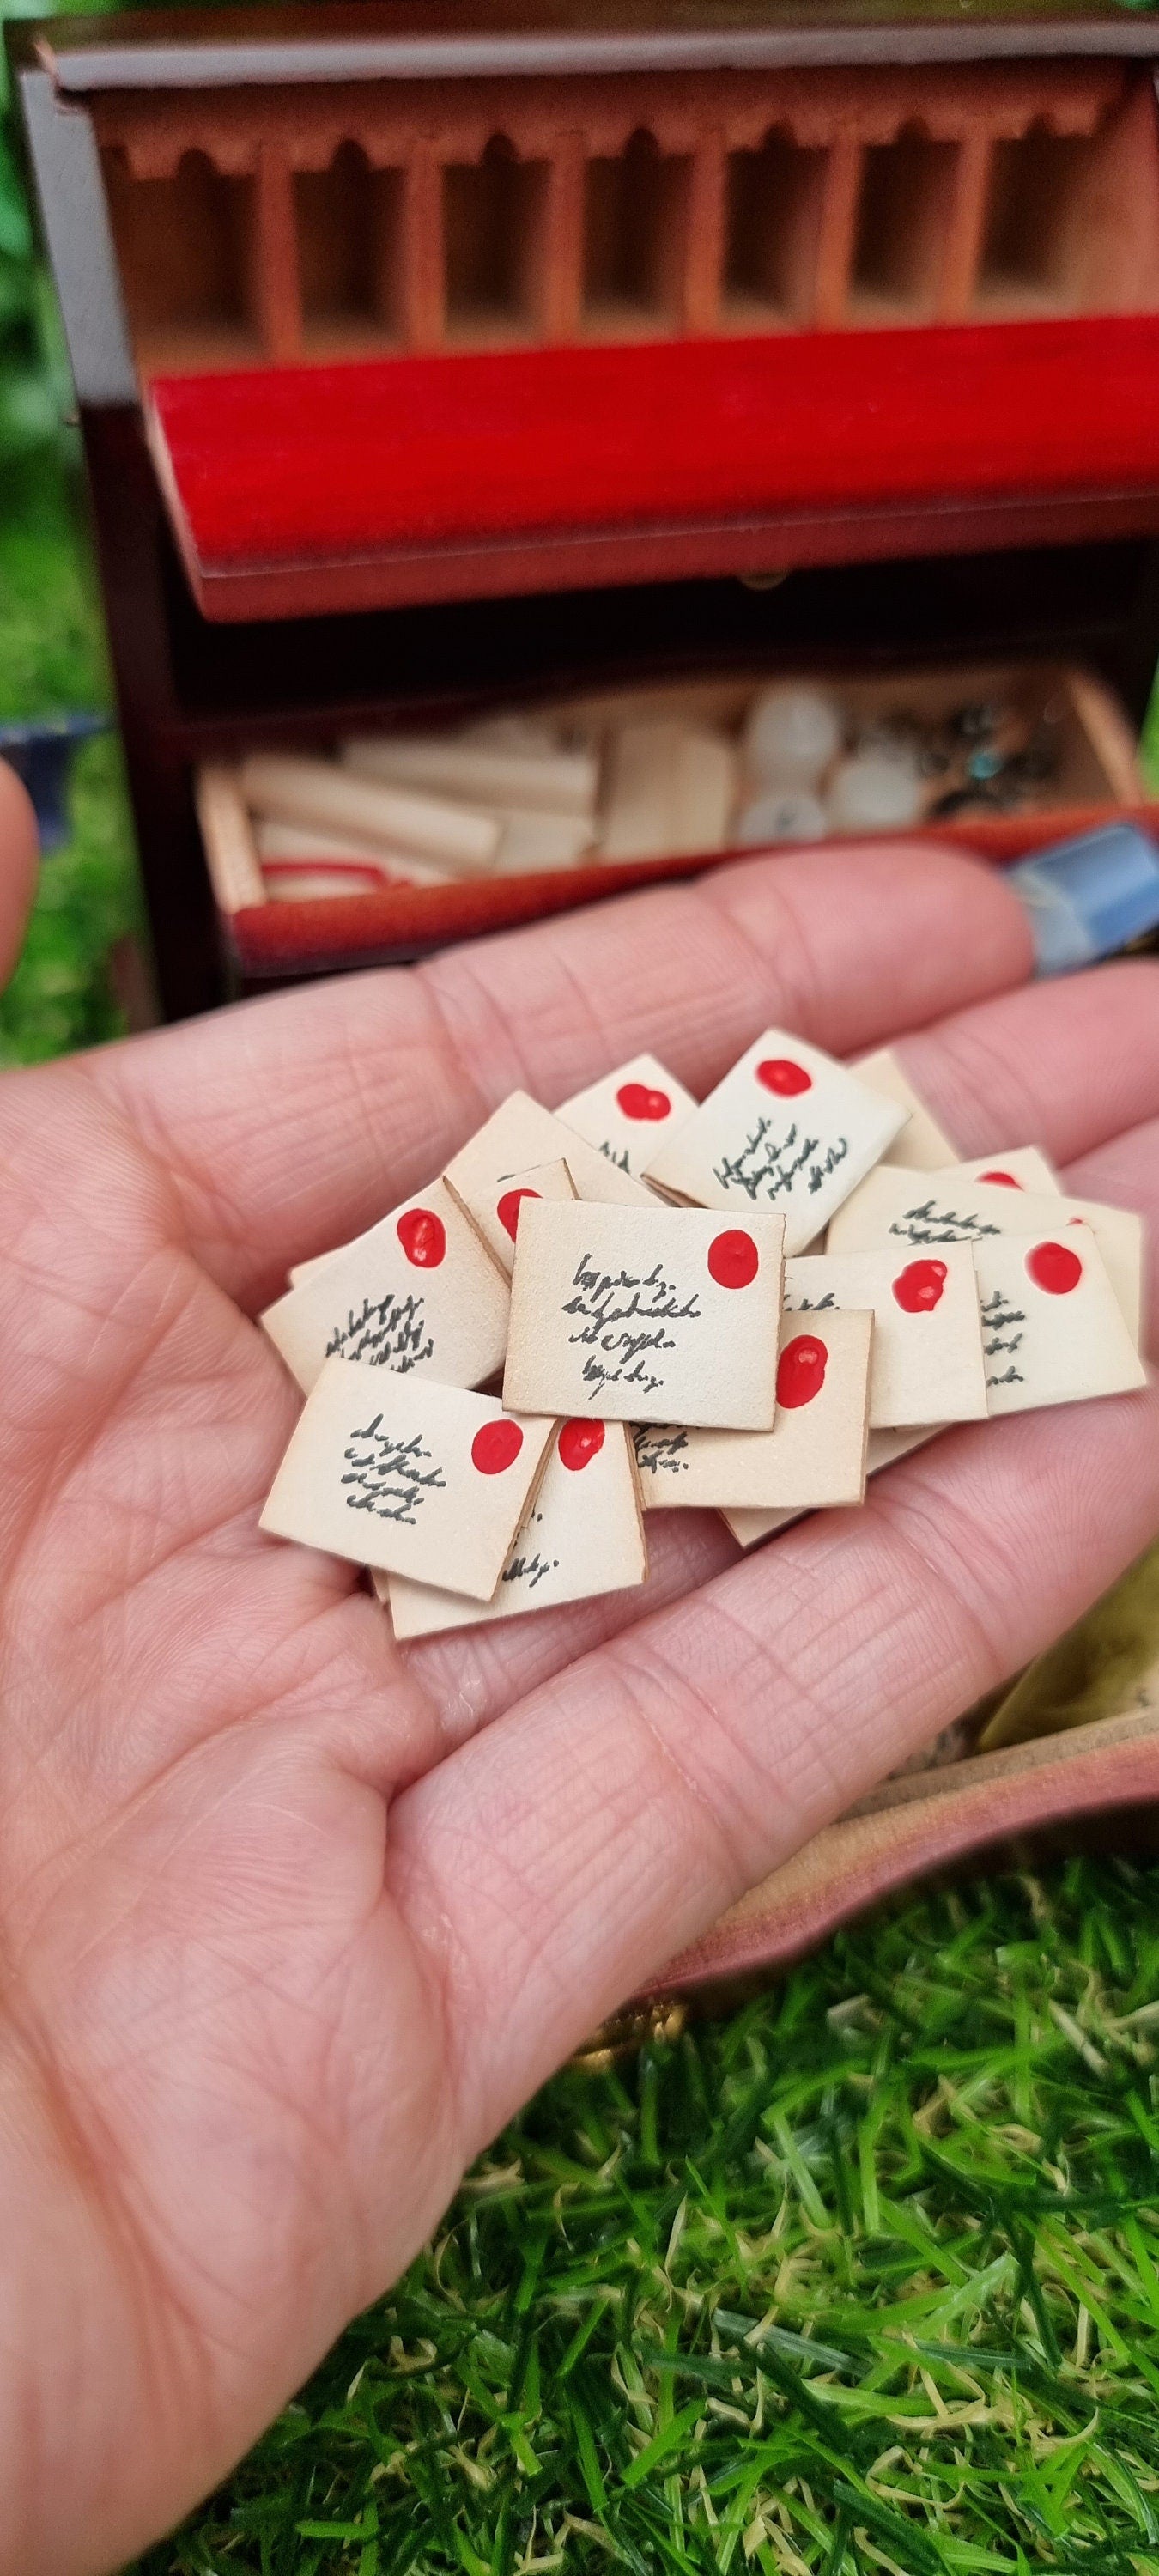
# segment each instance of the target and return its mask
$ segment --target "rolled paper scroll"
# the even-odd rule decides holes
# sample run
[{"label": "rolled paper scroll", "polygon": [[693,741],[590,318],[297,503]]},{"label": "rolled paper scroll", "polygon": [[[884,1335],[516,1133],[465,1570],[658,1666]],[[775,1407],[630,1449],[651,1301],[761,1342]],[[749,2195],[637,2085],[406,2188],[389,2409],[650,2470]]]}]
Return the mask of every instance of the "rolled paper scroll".
[{"label": "rolled paper scroll", "polygon": [[247,804],[259,814],[295,825],[352,832],[380,846],[391,844],[441,862],[458,874],[474,875],[489,872],[498,849],[502,828],[491,816],[367,780],[324,760],[287,755],[261,754],[248,757],[241,770],[241,789]]}]

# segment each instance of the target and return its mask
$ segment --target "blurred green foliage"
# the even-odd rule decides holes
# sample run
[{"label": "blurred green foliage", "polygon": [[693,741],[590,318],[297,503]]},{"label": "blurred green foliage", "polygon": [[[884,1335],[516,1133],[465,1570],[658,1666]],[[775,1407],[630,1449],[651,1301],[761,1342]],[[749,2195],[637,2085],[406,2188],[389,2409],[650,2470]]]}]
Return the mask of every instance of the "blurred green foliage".
[{"label": "blurred green foliage", "polygon": [[[68,434],[63,421],[69,405],[68,369],[51,290],[36,255],[5,50],[0,43],[0,489],[15,461],[65,446]],[[6,20],[51,14],[40,0],[0,0],[0,37]]]},{"label": "blurred green foliage", "polygon": [[[112,733],[86,744],[75,761],[70,796],[71,835],[67,846],[45,863],[20,966],[0,1002],[0,1063],[39,1060],[119,1033],[122,1023],[109,983],[108,954],[118,940],[143,927],[132,832],[118,742]],[[110,689],[95,574],[84,522],[80,480],[59,439],[45,439],[40,446],[0,460],[0,721],[108,707]]]}]

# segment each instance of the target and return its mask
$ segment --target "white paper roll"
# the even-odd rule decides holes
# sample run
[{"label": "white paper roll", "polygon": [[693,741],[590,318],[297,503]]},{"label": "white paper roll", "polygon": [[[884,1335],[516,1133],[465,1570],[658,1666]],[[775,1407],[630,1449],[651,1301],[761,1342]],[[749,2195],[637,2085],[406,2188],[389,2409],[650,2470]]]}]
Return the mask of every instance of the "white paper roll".
[{"label": "white paper roll", "polygon": [[457,874],[487,873],[497,853],[501,827],[491,816],[376,783],[324,760],[288,755],[250,755],[241,768],[241,788],[247,804],[259,814],[293,824],[348,831],[382,846],[391,844],[440,861]]},{"label": "white paper roll", "polygon": [[588,752],[530,752],[457,738],[398,736],[351,740],[340,748],[343,766],[364,777],[472,801],[486,808],[520,808],[582,816],[594,814],[598,783],[598,763]]}]

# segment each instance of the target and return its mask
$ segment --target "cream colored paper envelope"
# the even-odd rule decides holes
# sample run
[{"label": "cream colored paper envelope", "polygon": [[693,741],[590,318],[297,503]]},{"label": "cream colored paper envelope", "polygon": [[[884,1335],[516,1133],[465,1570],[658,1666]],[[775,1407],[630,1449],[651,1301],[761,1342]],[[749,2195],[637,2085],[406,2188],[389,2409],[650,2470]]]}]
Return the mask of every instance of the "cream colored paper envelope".
[{"label": "cream colored paper envelope", "polygon": [[1055,1229],[1063,1223],[1086,1223],[1095,1236],[1133,1340],[1139,1339],[1142,1295],[1143,1228],[1135,1213],[1097,1203],[977,1181],[958,1165],[947,1172],[917,1176],[883,1166],[873,1172],[836,1215],[826,1245],[829,1252],[861,1250],[899,1239],[919,1247],[946,1242],[976,1242]]},{"label": "cream colored paper envelope", "polygon": [[574,1201],[578,1195],[567,1164],[560,1159],[505,1176],[488,1190],[463,1200],[461,1214],[476,1230],[491,1257],[490,1246],[495,1245],[494,1256],[509,1277],[514,1255],[516,1234],[523,1205],[530,1197]]},{"label": "cream colored paper envelope", "polygon": [[445,1186],[438,1182],[341,1251],[326,1257],[261,1317],[261,1324],[306,1393],[329,1356],[336,1355],[405,1374],[411,1372],[457,1387],[482,1384],[502,1366],[506,1346],[508,1293],[503,1275]]},{"label": "cream colored paper envelope", "polygon": [[443,1178],[502,1265],[510,1252],[510,1239],[495,1213],[499,1198],[523,1173],[537,1165],[566,1159],[575,1191],[581,1199],[654,1207],[655,1195],[643,1184],[605,1159],[559,1116],[549,1111],[524,1092],[512,1093],[449,1162]]},{"label": "cream colored paper envelope", "polygon": [[793,1511],[860,1502],[864,1492],[870,1357],[874,1327],[871,1313],[834,1312],[817,1318],[785,1317],[782,1327],[777,1378],[777,1414],[771,1431],[747,1432],[664,1426],[654,1431],[640,1426],[636,1433],[636,1458],[646,1502],[666,1506]]},{"label": "cream colored paper envelope", "polygon": [[873,1430],[986,1418],[987,1396],[976,1276],[970,1246],[946,1246],[940,1252],[909,1258],[893,1250],[796,1258],[786,1263],[785,1304],[791,1313],[871,1309],[875,1316],[869,1418]]},{"label": "cream colored paper envelope", "polygon": [[677,1132],[680,1125],[696,1110],[696,1101],[654,1056],[642,1053],[561,1104],[558,1115],[604,1157],[625,1172],[641,1178],[644,1163]]},{"label": "cream colored paper envelope", "polygon": [[750,1216],[742,1226],[704,1210],[674,1210],[655,1201],[646,1209],[528,1201],[522,1214],[515,1254],[504,1400],[520,1410],[765,1430],[772,1428],[782,1276],[782,1223],[779,1216]]},{"label": "cream colored paper envelope", "polygon": [[623,1423],[574,1418],[556,1427],[539,1490],[511,1548],[493,1599],[483,1605],[397,1576],[376,1578],[376,1589],[389,1600],[395,1635],[403,1639],[500,1619],[642,1584],[647,1578],[647,1559],[629,1429]]},{"label": "cream colored paper envelope", "polygon": [[327,1361],[303,1410],[261,1516],[262,1529],[362,1564],[436,1583],[453,1578],[457,1589],[480,1601],[492,1598],[513,1538],[531,1503],[554,1427],[550,1420],[515,1419],[491,1398],[335,1357]]},{"label": "cream colored paper envelope", "polygon": [[801,1253],[875,1163],[905,1122],[906,1110],[870,1089],[831,1057],[782,1031],[769,1030],[762,1035],[673,1138],[647,1163],[647,1177],[667,1193],[701,1205],[734,1210],[776,1209],[784,1214],[786,1253]]},{"label": "cream colored paper envelope", "polygon": [[892,1140],[883,1159],[891,1164],[910,1169],[941,1169],[955,1161],[955,1147],[935,1119],[891,1048],[884,1048],[853,1062],[849,1068],[863,1083],[908,1111],[907,1123]]},{"label": "cream colored paper envelope", "polygon": [[[870,1431],[866,1451],[866,1479],[938,1436],[939,1426]],[[740,1546],[747,1548],[805,1516],[801,1510],[758,1511],[722,1509],[720,1516]]]},{"label": "cream colored paper envelope", "polygon": [[990,1414],[1001,1415],[1144,1387],[1146,1375],[1092,1232],[1084,1225],[1070,1223],[1055,1228],[1048,1236],[994,1238],[974,1247],[980,1295]]}]

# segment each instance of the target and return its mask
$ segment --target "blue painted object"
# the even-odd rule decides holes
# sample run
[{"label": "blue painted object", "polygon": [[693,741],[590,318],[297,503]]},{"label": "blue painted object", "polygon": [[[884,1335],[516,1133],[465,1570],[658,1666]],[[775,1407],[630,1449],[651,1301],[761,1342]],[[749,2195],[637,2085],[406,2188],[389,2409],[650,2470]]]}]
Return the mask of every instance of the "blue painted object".
[{"label": "blue painted object", "polygon": [[67,793],[73,754],[82,742],[108,729],[109,719],[102,715],[80,713],[24,723],[0,724],[0,754],[21,777],[30,794],[36,813],[42,857],[62,847],[69,837]]},{"label": "blue painted object", "polygon": [[1130,823],[1112,823],[1058,844],[1012,867],[1007,879],[1029,913],[1035,944],[1037,976],[1044,977],[1070,972],[1108,956],[1159,927],[1159,851],[1150,837]]}]

